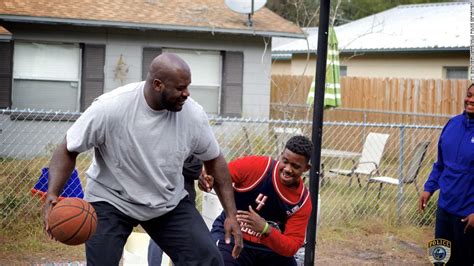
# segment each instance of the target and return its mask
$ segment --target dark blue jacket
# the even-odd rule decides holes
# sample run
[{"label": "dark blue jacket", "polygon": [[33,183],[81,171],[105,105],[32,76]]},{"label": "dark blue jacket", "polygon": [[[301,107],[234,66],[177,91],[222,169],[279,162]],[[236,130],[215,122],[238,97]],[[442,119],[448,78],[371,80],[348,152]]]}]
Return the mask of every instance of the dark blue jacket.
[{"label": "dark blue jacket", "polygon": [[451,118],[445,126],[441,134],[438,145],[438,161],[434,163],[432,171],[427,181],[424,186],[424,190],[432,193],[438,189],[440,189],[438,205],[439,207],[452,214],[464,217],[474,212],[474,119],[469,119],[466,113]]}]

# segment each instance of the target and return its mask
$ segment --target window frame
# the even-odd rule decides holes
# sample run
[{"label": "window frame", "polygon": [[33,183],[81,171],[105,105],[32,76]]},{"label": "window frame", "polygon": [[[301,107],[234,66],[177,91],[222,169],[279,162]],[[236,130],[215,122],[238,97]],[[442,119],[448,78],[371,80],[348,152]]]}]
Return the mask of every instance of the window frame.
[{"label": "window frame", "polygon": [[347,73],[348,67],[344,65],[340,65],[340,77],[346,77],[347,75]]},{"label": "window frame", "polygon": [[[193,49],[170,47],[163,47],[162,52],[174,53],[178,55],[186,53],[192,53],[190,54],[199,53],[206,53],[218,56],[219,59],[217,71],[217,83],[201,83],[195,84],[194,79],[191,83],[189,87],[191,89],[198,89],[203,87],[207,88],[212,87],[216,88],[217,92],[217,103],[215,104],[216,108],[216,112],[207,112],[205,105],[201,102],[197,101],[205,109],[207,114],[212,116],[217,115],[221,115],[222,110],[221,109],[223,83],[222,85],[223,78],[222,76],[223,66],[223,57],[221,51],[213,50],[197,49]],[[193,71],[193,66],[190,65],[191,71]],[[196,100],[193,96],[193,94],[191,91],[191,97]]]},{"label": "window frame", "polygon": [[[77,92],[75,96],[75,109],[68,111],[76,112],[81,109],[82,83],[82,57],[83,49],[79,43],[50,42],[44,41],[16,40],[14,44],[13,53],[12,83],[11,86],[11,107],[15,108],[14,104],[15,102],[15,97],[20,97],[20,95],[14,95],[19,93],[17,92],[15,93],[16,88],[15,83],[21,81],[36,81],[40,82],[44,81],[48,82],[69,82],[71,86],[77,88]],[[17,72],[19,68],[15,68],[15,64],[20,64],[16,61],[19,61],[18,56],[18,45],[22,45],[24,44],[37,44],[49,46],[71,46],[71,48],[78,51],[73,51],[73,54],[78,58],[74,58],[74,62],[78,64],[74,70],[77,70],[77,73],[76,77],[72,78],[71,77],[67,78],[47,76],[43,77],[39,76],[35,76],[23,75]],[[75,86],[72,86],[73,82]],[[65,109],[60,111],[66,111]]]},{"label": "window frame", "polygon": [[[443,67],[444,77],[446,79],[469,79],[469,67],[467,66],[445,66]],[[450,74],[448,73],[451,71],[459,71],[454,75],[460,75],[460,71],[465,71],[465,76],[464,78],[458,77],[449,77]]]}]

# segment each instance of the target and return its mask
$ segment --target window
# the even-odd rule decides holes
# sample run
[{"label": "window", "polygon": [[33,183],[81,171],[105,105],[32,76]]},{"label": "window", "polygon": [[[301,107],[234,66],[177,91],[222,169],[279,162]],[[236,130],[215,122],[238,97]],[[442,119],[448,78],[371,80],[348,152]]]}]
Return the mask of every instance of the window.
[{"label": "window", "polygon": [[445,67],[445,75],[446,79],[468,79],[468,67]]},{"label": "window", "polygon": [[81,53],[79,45],[67,44],[51,44],[20,42],[16,42],[14,48],[12,102],[12,108],[23,109],[50,110],[73,111],[79,111],[80,101],[80,75]]},{"label": "window", "polygon": [[343,77],[347,76],[347,66],[340,66],[340,76]]},{"label": "window", "polygon": [[191,84],[189,88],[192,98],[200,104],[208,114],[219,114],[221,87],[222,60],[220,52],[214,51],[187,50],[181,49],[163,49],[164,52],[168,52],[175,53],[186,61],[190,67],[191,70],[192,80]]}]

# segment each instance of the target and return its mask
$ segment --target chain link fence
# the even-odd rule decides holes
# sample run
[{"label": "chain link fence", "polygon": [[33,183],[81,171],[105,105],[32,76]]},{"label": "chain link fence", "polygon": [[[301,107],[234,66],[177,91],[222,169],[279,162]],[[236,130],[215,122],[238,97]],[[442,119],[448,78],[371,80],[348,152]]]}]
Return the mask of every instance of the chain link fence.
[{"label": "chain link fence", "polygon": [[[326,121],[336,121],[345,122],[349,121],[353,122],[372,123],[402,124],[427,125],[444,125],[447,119],[453,115],[447,114],[433,114],[408,112],[388,111],[372,109],[346,108],[341,107],[324,109],[324,117]],[[283,103],[271,103],[270,105],[271,115],[272,119],[299,120],[312,120],[313,110],[312,106],[307,104]]]},{"label": "chain link fence", "polygon": [[[434,226],[436,204],[430,204],[427,210],[422,214],[417,211],[418,196],[436,158],[437,150],[437,142],[442,126],[438,125],[388,124],[368,122],[335,122],[325,121],[323,129],[322,154],[322,174],[320,192],[320,206],[319,219],[321,227],[344,225],[363,220],[382,220],[392,225]],[[42,168],[46,167],[57,144],[64,138],[66,131],[81,113],[70,113],[0,110],[0,215],[2,229],[8,228],[20,221],[26,221],[33,226],[41,225],[41,200],[31,192],[41,174]],[[276,158],[281,152],[287,139],[291,136],[297,134],[311,135],[312,122],[308,121],[295,121],[224,118],[211,118],[211,124],[223,152],[228,161],[241,156],[250,155],[270,155]],[[361,153],[365,150],[382,150],[381,157],[372,176],[380,176],[391,177],[395,180],[405,180],[410,163],[415,156],[415,148],[420,142],[430,142],[424,159],[420,164],[416,179],[398,184],[380,183],[376,182],[368,184],[367,180],[370,176],[359,175],[360,183],[356,182],[356,176],[349,177],[341,174],[334,173],[334,169],[354,170],[359,162]],[[91,161],[92,151],[78,156],[77,167],[81,183],[85,187],[85,173]],[[369,133],[379,133],[388,135],[385,145],[377,142],[365,143]],[[201,211],[203,194],[199,192],[197,202]],[[309,184],[309,171],[304,180]]]}]

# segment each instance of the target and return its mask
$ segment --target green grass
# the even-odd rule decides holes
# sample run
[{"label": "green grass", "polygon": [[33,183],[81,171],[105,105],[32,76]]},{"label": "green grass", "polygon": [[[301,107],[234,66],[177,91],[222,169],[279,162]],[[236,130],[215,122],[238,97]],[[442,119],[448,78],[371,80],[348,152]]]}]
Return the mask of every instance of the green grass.
[{"label": "green grass", "polygon": [[[437,197],[432,198],[425,213],[419,213],[417,209],[418,196],[413,185],[405,186],[402,199],[399,198],[399,188],[395,186],[384,185],[380,199],[378,197],[378,184],[370,185],[366,195],[365,190],[366,181],[362,178],[362,187],[359,187],[355,179],[349,188],[347,176],[333,177],[320,189],[321,201],[320,225],[318,229],[318,241],[332,246],[345,245],[345,243],[352,243],[355,236],[361,239],[377,234],[381,238],[392,235],[399,239],[413,243],[420,246],[424,245],[432,235]],[[84,259],[84,245],[71,247],[47,239],[43,231],[41,212],[41,205],[38,199],[31,197],[30,189],[39,176],[40,169],[49,164],[49,157],[26,160],[0,159],[0,217],[2,222],[0,226],[0,258],[25,258],[33,262],[39,263],[37,257],[44,257],[49,260],[64,261],[75,261]],[[80,155],[77,166],[84,186],[86,181],[84,173],[90,162],[90,155]],[[197,204],[199,211],[202,204],[202,193],[198,191]],[[384,169],[391,169],[396,172],[396,163],[384,165]],[[381,245],[385,248],[391,249],[392,247]],[[264,148],[256,145],[259,150]],[[422,174],[426,175],[426,168]]]},{"label": "green grass", "polygon": [[341,176],[337,177],[333,177],[320,188],[321,206],[321,220],[322,224],[348,224],[359,220],[374,219],[379,219],[383,220],[389,225],[434,226],[434,213],[437,199],[433,198],[424,213],[418,212],[418,195],[413,185],[409,185],[404,187],[403,193],[399,193],[399,187],[392,185],[384,185],[379,199],[379,184],[370,184],[366,193],[366,182],[362,179],[362,187],[359,186],[354,178],[351,186],[348,186],[349,177]]},{"label": "green grass", "polygon": [[[84,260],[84,246],[67,246],[58,242],[48,239],[43,230],[43,224],[41,214],[42,206],[38,198],[32,197],[31,190],[41,173],[41,168],[48,166],[50,157],[40,157],[38,158],[26,159],[22,160],[7,158],[0,158],[0,222],[0,264],[6,263],[37,264],[56,261],[57,262],[80,261]],[[78,160],[77,168],[81,174],[82,181],[84,181],[84,172],[90,161],[88,155],[81,155]],[[86,182],[82,182],[84,186]]]},{"label": "green grass", "polygon": [[28,264],[34,264],[48,262],[54,262],[83,261],[85,257],[84,250],[84,245],[74,246],[68,246],[52,240],[48,239],[44,233],[42,224],[39,217],[35,219],[29,219],[12,224],[8,227],[0,228],[0,257],[6,261],[11,262],[28,262]]}]

